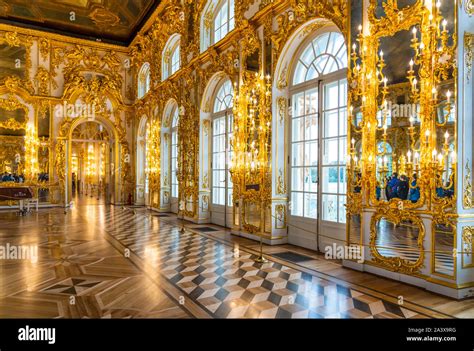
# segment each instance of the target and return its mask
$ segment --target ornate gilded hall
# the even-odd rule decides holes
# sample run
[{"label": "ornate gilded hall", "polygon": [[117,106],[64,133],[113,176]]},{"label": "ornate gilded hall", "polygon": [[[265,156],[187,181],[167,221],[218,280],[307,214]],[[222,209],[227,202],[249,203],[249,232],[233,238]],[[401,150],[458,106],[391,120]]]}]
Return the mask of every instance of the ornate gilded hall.
[{"label": "ornate gilded hall", "polygon": [[474,205],[473,198],[474,2],[470,0],[80,0],[4,0],[0,2],[0,318],[94,318],[302,318],[363,319],[474,318]]}]

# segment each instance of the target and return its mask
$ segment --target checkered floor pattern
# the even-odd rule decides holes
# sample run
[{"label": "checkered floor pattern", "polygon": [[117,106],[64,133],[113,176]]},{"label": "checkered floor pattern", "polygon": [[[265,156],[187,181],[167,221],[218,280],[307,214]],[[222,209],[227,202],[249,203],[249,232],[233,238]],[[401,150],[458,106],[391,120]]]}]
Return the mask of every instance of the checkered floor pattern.
[{"label": "checkered floor pattern", "polygon": [[427,318],[427,316],[378,298],[272,261],[262,264],[254,263],[254,255],[241,249],[224,244],[199,234],[189,231],[181,234],[178,227],[165,223],[156,217],[147,215],[145,211],[133,211],[116,208],[102,207],[92,216],[100,216],[102,223],[107,223],[105,230],[122,244],[159,271],[170,282],[183,291],[185,296],[192,299],[216,318]]}]

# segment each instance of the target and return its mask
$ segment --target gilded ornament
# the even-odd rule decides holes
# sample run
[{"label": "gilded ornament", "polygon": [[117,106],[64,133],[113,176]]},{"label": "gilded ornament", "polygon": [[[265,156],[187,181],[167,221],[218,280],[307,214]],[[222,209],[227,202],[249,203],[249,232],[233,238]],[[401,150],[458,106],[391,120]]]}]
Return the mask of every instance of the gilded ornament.
[{"label": "gilded ornament", "polygon": [[279,97],[277,98],[277,102],[279,121],[280,125],[283,126],[285,122],[286,118],[287,110],[288,109],[287,105],[287,101],[286,97]]},{"label": "gilded ornament", "polygon": [[[465,0],[464,7],[465,11],[469,16],[473,16],[474,14],[474,0]],[[461,0],[461,4],[462,4],[462,0]]]},{"label": "gilded ornament", "polygon": [[472,76],[472,67],[474,59],[474,34],[472,33],[467,33],[466,31],[464,38],[465,61],[466,69],[466,80],[468,84],[470,83]]},{"label": "gilded ornament", "polygon": [[286,184],[285,179],[283,173],[283,172],[280,168],[277,182],[277,195],[285,195],[287,192]]},{"label": "gilded ornament", "polygon": [[463,253],[467,256],[469,256],[473,254],[473,243],[474,227],[466,226],[467,227],[463,227],[462,233],[462,237]]},{"label": "gilded ornament", "polygon": [[465,174],[463,188],[464,188],[463,197],[463,206],[465,209],[469,209],[473,207],[472,204],[472,185],[471,181],[472,179],[471,174],[471,170],[469,166],[469,161],[468,159],[465,168]]}]

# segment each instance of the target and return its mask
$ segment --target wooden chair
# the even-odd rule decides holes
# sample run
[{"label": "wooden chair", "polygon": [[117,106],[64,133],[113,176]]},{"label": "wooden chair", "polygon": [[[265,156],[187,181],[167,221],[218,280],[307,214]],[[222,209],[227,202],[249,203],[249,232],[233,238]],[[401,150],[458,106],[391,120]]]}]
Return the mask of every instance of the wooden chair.
[{"label": "wooden chair", "polygon": [[25,204],[28,212],[30,211],[30,206],[34,206],[33,205],[36,207],[36,211],[38,211],[39,205],[39,199],[38,192],[39,188],[37,187],[32,187],[33,191],[33,198],[25,200]]}]

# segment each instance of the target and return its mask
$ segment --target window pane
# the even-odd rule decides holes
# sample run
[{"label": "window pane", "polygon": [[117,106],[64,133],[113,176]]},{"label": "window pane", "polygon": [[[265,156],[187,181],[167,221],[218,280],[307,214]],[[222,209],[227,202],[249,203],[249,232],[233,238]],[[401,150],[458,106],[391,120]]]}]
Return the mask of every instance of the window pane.
[{"label": "window pane", "polygon": [[303,216],[303,194],[301,193],[292,193],[291,200],[291,214],[294,216]]},{"label": "window pane", "polygon": [[304,93],[305,92],[293,95],[293,117],[297,117],[305,115],[304,114]]},{"label": "window pane", "polygon": [[292,166],[304,166],[304,151],[303,153],[304,147],[304,143],[297,143],[292,145]]},{"label": "window pane", "polygon": [[305,95],[305,113],[306,115],[311,114],[316,114],[318,111],[318,93],[317,89],[314,89],[307,91]]},{"label": "window pane", "polygon": [[337,209],[338,209],[337,195],[323,195],[322,198],[322,204],[323,220],[337,222],[338,218],[338,213]]},{"label": "window pane", "polygon": [[338,93],[339,87],[339,82],[337,81],[332,83],[325,85],[325,99],[324,108],[325,110],[337,108],[338,107],[339,97]]},{"label": "window pane", "polygon": [[338,176],[338,168],[336,167],[324,167],[322,176],[323,178],[323,192],[337,194],[338,192],[338,185],[339,181]]},{"label": "window pane", "polygon": [[347,135],[347,112],[345,108],[339,110],[339,135]]},{"label": "window pane", "polygon": [[305,124],[306,122],[305,135],[305,139],[308,140],[317,140],[318,138],[318,118],[315,116],[308,116],[310,117],[306,117]]},{"label": "window pane", "polygon": [[306,81],[312,80],[317,78],[319,76],[319,72],[318,71],[313,64],[308,69],[306,73],[305,80]]},{"label": "window pane", "polygon": [[304,191],[309,192],[317,192],[318,180],[318,171],[317,167],[312,167],[310,168],[305,168],[304,173],[304,178],[305,186]]},{"label": "window pane", "polygon": [[315,58],[313,49],[311,45],[309,45],[304,51],[300,58],[301,61],[307,66],[308,66],[313,62]]},{"label": "window pane", "polygon": [[339,223],[346,223],[346,206],[345,208],[346,200],[346,196],[339,196]]},{"label": "window pane", "polygon": [[305,200],[304,207],[304,217],[316,219],[317,217],[317,195],[315,194],[305,194],[304,199]]},{"label": "window pane", "polygon": [[347,146],[347,138],[339,138],[339,159],[338,163],[342,165],[345,164],[346,164],[346,159],[348,155]]},{"label": "window pane", "polygon": [[294,118],[293,121],[292,130],[293,142],[298,141],[302,141],[304,137],[305,130],[304,121],[305,121],[304,117],[300,117],[302,118]]},{"label": "window pane", "polygon": [[296,67],[295,74],[293,82],[294,86],[295,85],[302,83],[305,81],[307,68],[300,62],[299,62]]},{"label": "window pane", "polygon": [[329,139],[324,141],[323,158],[323,164],[326,165],[333,165],[338,164],[338,139]]},{"label": "window pane", "polygon": [[303,184],[304,175],[303,168],[293,168],[292,171],[292,190],[295,191],[303,191],[304,189]]},{"label": "window pane", "polygon": [[346,169],[342,167],[340,167],[339,170],[339,188],[338,190],[339,194],[345,194],[347,189],[346,174]]},{"label": "window pane", "polygon": [[347,81],[348,80],[344,79],[340,81],[339,88],[339,105],[342,106],[347,106]]},{"label": "window pane", "polygon": [[338,134],[338,124],[339,120],[338,111],[336,110],[334,111],[324,113],[324,137],[330,137],[337,136]]},{"label": "window pane", "polygon": [[318,162],[318,146],[317,142],[310,142],[305,144],[305,166],[317,166]]}]

